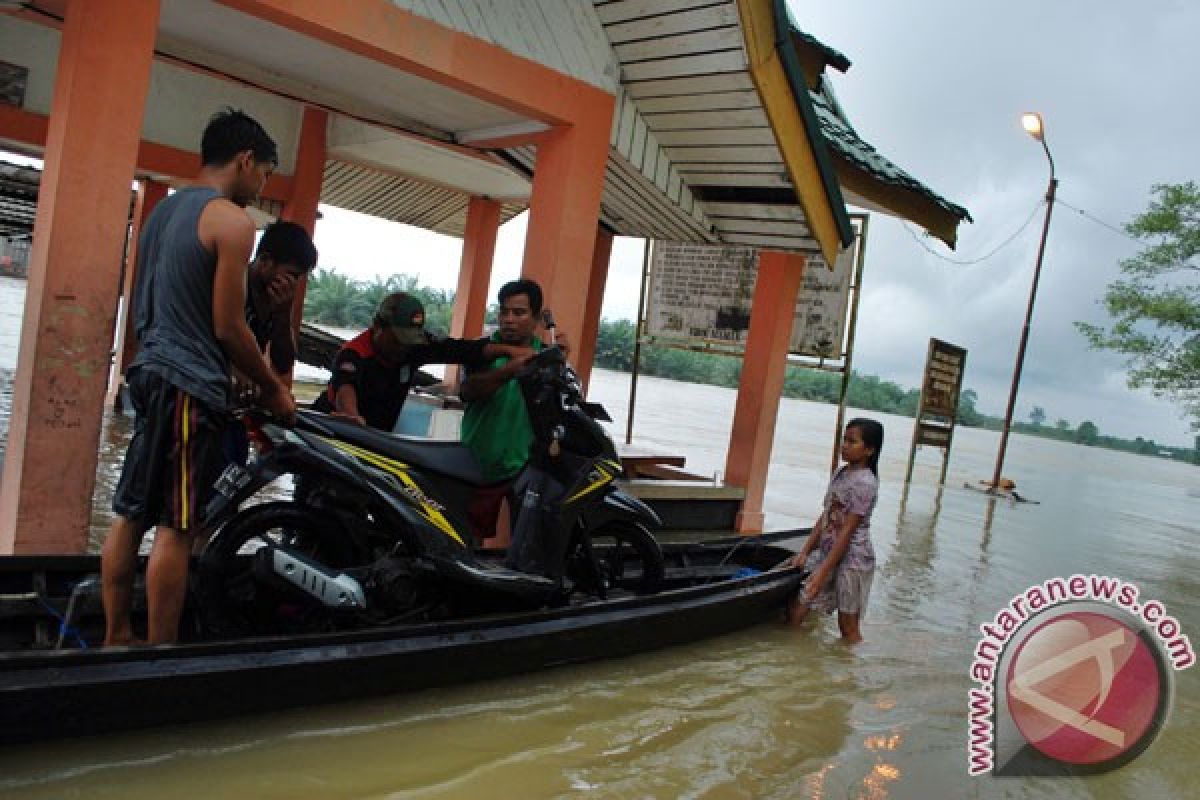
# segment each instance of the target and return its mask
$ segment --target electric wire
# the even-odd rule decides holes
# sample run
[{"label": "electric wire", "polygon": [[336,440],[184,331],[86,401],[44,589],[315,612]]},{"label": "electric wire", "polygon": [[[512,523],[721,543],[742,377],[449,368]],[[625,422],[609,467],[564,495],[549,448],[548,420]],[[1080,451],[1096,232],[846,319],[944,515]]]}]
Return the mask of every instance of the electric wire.
[{"label": "electric wire", "polygon": [[954,259],[938,253],[923,242],[917,232],[908,224],[902,224],[905,230],[921,248],[931,255],[943,261],[960,266],[967,266],[976,265],[990,259],[1018,238],[1028,227],[1044,204],[1046,199],[1040,198],[1024,222],[1018,227],[1016,231],[983,256],[971,259]]}]

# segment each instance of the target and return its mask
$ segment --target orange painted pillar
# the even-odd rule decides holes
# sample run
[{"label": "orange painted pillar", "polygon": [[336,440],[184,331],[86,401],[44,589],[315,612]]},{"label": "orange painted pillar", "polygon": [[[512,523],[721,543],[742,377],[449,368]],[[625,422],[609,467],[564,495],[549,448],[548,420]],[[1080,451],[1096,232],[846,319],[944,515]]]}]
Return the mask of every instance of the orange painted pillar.
[{"label": "orange painted pillar", "polygon": [[613,234],[602,228],[597,229],[587,291],[585,309],[580,338],[570,341],[575,351],[574,363],[583,388],[586,395],[595,356],[605,288],[613,242]]},{"label": "orange painted pillar", "polygon": [[12,413],[0,500],[0,553],[77,553],[86,550],[99,440],[130,205],[130,197],[159,16],[158,0],[71,0],[66,7],[45,150],[45,163],[35,224],[18,363],[13,388]]},{"label": "orange painted pillar", "polygon": [[724,480],[730,485],[744,488],[746,493],[734,526],[742,533],[760,533],[764,522],[763,504],[778,409],[785,379],[786,360],[797,298],[803,280],[805,256],[771,251],[761,251],[746,348],[741,374]]},{"label": "orange painted pillar", "polygon": [[125,263],[125,270],[122,291],[122,306],[117,325],[118,334],[114,349],[116,357],[110,383],[109,394],[106,404],[119,411],[119,392],[125,371],[136,355],[138,349],[132,305],[132,295],[138,267],[137,250],[143,225],[156,205],[167,196],[169,187],[165,184],[154,180],[139,181],[139,186],[133,212]]},{"label": "orange painted pillar", "polygon": [[[482,335],[487,306],[489,299],[488,292],[492,272],[495,247],[500,223],[501,205],[498,201],[474,195],[469,200],[461,261],[449,335],[456,338],[476,338]],[[459,381],[460,369],[449,364],[446,368],[446,381],[453,385]]]},{"label": "orange painted pillar", "polygon": [[[320,109],[305,106],[302,122],[290,197],[283,209],[281,218],[303,226],[312,237],[315,230],[327,151],[328,112]],[[303,317],[303,306],[307,283],[306,277],[296,287],[292,321],[294,330],[298,333]]]},{"label": "orange painted pillar", "polygon": [[605,96],[605,102],[590,104],[580,110],[580,118],[574,126],[559,128],[549,134],[538,144],[522,274],[539,282],[545,292],[545,304],[555,312],[558,329],[567,334],[573,346],[583,341],[583,326],[609,142],[613,98]]}]

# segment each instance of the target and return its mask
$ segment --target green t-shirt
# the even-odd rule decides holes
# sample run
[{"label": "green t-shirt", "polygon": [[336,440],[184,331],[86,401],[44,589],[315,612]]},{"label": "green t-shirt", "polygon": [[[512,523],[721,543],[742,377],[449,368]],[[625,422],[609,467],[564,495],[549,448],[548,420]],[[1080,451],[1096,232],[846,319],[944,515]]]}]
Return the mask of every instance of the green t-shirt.
[{"label": "green t-shirt", "polygon": [[[519,385],[515,379],[510,379],[486,400],[468,404],[462,422],[462,440],[473,453],[480,465],[485,479],[491,483],[512,478],[522,469],[528,460],[533,439],[533,432]],[[495,369],[507,363],[508,357],[499,357],[486,368]],[[536,351],[544,349],[541,340],[534,336],[531,347]],[[491,338],[491,342],[501,342],[496,332]]]}]

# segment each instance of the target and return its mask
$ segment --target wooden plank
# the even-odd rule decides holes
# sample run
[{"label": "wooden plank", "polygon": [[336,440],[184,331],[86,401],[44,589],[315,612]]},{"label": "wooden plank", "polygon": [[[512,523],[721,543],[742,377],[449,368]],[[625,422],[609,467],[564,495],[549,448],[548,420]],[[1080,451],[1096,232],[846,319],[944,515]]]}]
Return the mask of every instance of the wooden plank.
[{"label": "wooden plank", "polygon": [[772,205],[762,204],[742,203],[708,202],[705,206],[707,213],[715,216],[732,217],[752,219],[787,220],[807,222],[802,207],[797,204],[793,205],[776,204]]},{"label": "wooden plank", "polygon": [[[715,237],[703,213],[684,214],[679,204],[670,200],[669,195],[647,180],[646,176],[639,173],[626,161],[618,155],[610,157],[607,179],[622,187],[642,207],[649,209],[658,218],[663,219],[682,233],[671,239],[679,241],[714,241]],[[691,191],[680,185],[681,193]],[[668,175],[675,175],[674,171],[667,169]]]},{"label": "wooden plank", "polygon": [[761,108],[760,98],[755,91],[732,91],[730,92],[713,92],[698,94],[679,95],[670,97],[649,97],[639,100],[637,104],[642,113],[685,112],[744,109],[756,109]]},{"label": "wooden plank", "polygon": [[686,11],[698,6],[711,4],[713,0],[618,0],[618,2],[610,2],[596,5],[596,12],[601,21],[606,25],[636,18]]},{"label": "wooden plank", "polygon": [[609,40],[614,45],[636,40],[667,36],[689,32],[728,26],[737,26],[739,22],[736,6],[731,2],[722,5],[712,6],[606,25],[605,30]]},{"label": "wooden plank", "polygon": [[687,163],[731,164],[738,163],[757,163],[764,164],[779,163],[782,170],[783,161],[778,149],[773,146],[731,146],[729,147],[713,147],[663,148],[668,156],[677,166]]},{"label": "wooden plank", "polygon": [[790,178],[784,175],[765,173],[700,172],[694,172],[681,168],[680,173],[683,179],[691,186],[721,186],[775,188],[791,188]]},{"label": "wooden plank", "polygon": [[[779,164],[731,164],[721,168],[726,172],[736,174],[779,174],[781,170]],[[685,164],[680,166],[681,172],[706,172],[714,169],[711,165],[703,164]]]},{"label": "wooden plank", "polygon": [[644,120],[640,114],[635,114],[633,137],[628,159],[632,165],[640,171],[646,148],[646,141],[648,133]]},{"label": "wooden plank", "polygon": [[804,237],[789,237],[758,234],[745,234],[737,233],[722,236],[722,241],[734,244],[741,244],[753,246],[765,249],[802,252],[812,254],[820,254],[820,245],[815,239]]},{"label": "wooden plank", "polygon": [[645,60],[706,54],[713,54],[729,50],[741,50],[742,42],[740,29],[735,26],[710,30],[699,31],[617,45],[613,48],[624,65]]},{"label": "wooden plank", "polygon": [[703,94],[707,94],[715,92],[756,90],[747,71],[737,71],[725,73],[705,75],[695,75],[635,81],[626,75],[624,79],[631,96],[640,101],[643,98]]},{"label": "wooden plank", "polygon": [[646,114],[647,125],[654,131],[704,129],[757,128],[770,128],[770,122],[761,108],[753,109],[681,112]]},{"label": "wooden plank", "polygon": [[811,232],[806,223],[788,220],[784,221],[756,220],[728,218],[713,216],[711,220],[718,230],[725,234],[743,233],[748,234],[763,234],[807,238],[811,238]]},{"label": "wooden plank", "polygon": [[729,129],[715,129],[661,130],[656,132],[656,138],[664,147],[691,146],[713,146],[752,145],[775,146],[776,142],[773,132],[768,127],[746,127]]},{"label": "wooden plank", "polygon": [[[671,226],[683,232],[683,238],[677,236],[671,240],[686,241],[712,241],[715,237],[709,229],[709,224],[702,212],[684,213],[680,204],[671,201],[668,194],[649,182],[646,176],[636,171],[633,166],[618,155],[612,155],[609,160],[607,179],[620,186],[633,197],[640,206],[648,209],[657,217],[668,221]],[[680,183],[680,192],[690,194],[689,190]],[[676,174],[667,167],[668,176]],[[660,161],[660,166],[664,163],[665,159]],[[669,176],[666,182],[670,185]]]},{"label": "wooden plank", "polygon": [[693,55],[627,64],[623,64],[624,81],[638,81],[743,71],[747,68],[744,52],[740,49]]},{"label": "wooden plank", "polygon": [[[582,45],[587,54],[595,79],[611,91],[619,86],[619,66],[615,61],[608,38],[602,25],[599,21],[591,4],[584,2],[571,2],[553,5],[561,5],[573,19],[575,28],[581,32]],[[538,8],[546,14],[546,5],[538,2]]]},{"label": "wooden plank", "polygon": [[647,137],[647,146],[643,162],[639,167],[639,171],[652,183],[656,174],[659,157],[666,158],[662,154],[657,138],[653,133],[648,132]]},{"label": "wooden plank", "polygon": [[628,156],[632,142],[634,123],[638,115],[636,108],[631,99],[627,98],[620,108],[621,120],[618,135],[616,150],[623,155]]}]

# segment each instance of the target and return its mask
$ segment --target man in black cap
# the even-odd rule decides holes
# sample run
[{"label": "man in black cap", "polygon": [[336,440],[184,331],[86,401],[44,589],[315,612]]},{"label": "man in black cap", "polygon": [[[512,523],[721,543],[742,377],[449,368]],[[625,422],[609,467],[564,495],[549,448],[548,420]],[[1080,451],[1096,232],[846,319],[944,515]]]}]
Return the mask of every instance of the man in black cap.
[{"label": "man in black cap", "polygon": [[417,298],[403,291],[388,295],[382,300],[370,328],[345,344],[335,357],[331,368],[332,374],[326,390],[318,397],[313,406],[316,410],[335,413],[365,425],[388,432],[392,431],[420,366],[432,363],[481,365],[501,357],[523,361],[533,356],[532,348],[493,342],[486,339],[468,340],[435,337],[424,330],[425,316],[423,307]]}]

